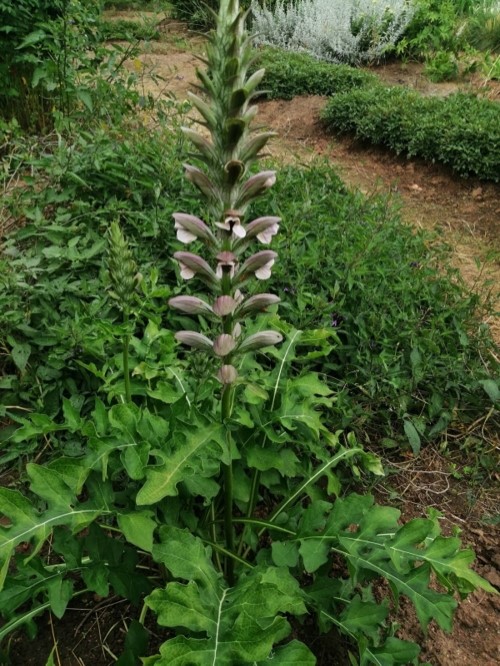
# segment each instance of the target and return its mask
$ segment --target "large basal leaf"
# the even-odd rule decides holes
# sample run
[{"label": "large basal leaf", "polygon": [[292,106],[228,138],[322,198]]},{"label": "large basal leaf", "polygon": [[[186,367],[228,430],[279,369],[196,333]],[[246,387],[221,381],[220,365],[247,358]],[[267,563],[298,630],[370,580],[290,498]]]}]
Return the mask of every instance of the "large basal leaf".
[{"label": "large basal leaf", "polygon": [[324,502],[318,511],[312,504],[305,512],[295,540],[299,545],[299,552],[307,571],[314,572],[326,562],[330,553],[342,554],[346,559],[354,582],[362,583],[376,575],[388,580],[396,596],[403,594],[413,602],[421,625],[425,629],[433,618],[444,629],[450,631],[453,612],[457,603],[450,594],[444,594],[430,589],[429,585],[432,571],[450,588],[457,587],[462,591],[478,586],[490,590],[491,586],[468,568],[471,561],[470,551],[459,551],[459,540],[445,538],[436,534],[436,526],[433,521],[413,520],[401,528],[398,523],[399,513],[396,509],[374,505],[372,498],[354,494],[335,502],[333,509],[327,516]]},{"label": "large basal leaf", "polygon": [[103,506],[91,500],[80,505],[74,493],[79,492],[86,474],[79,465],[64,464],[64,459],[46,467],[28,463],[27,470],[33,491],[46,501],[47,509],[41,513],[30,500],[17,491],[0,487],[0,511],[9,524],[0,524],[0,590],[3,585],[11,556],[18,545],[28,543],[33,545],[27,556],[28,560],[36,554],[57,525],[66,525],[73,532],[80,531],[103,513],[108,513]]},{"label": "large basal leaf", "polygon": [[375,647],[366,645],[363,641],[360,641],[360,666],[367,666],[371,665],[378,666],[406,666],[418,663],[418,656],[420,652],[420,648],[417,644],[392,637],[389,637],[382,645]]},{"label": "large basal leaf", "polygon": [[212,478],[218,474],[221,461],[227,465],[230,461],[225,428],[219,423],[214,423],[198,418],[195,426],[179,423],[169,439],[162,447],[151,450],[151,455],[156,456],[159,464],[149,466],[146,470],[146,482],[138,492],[136,500],[138,505],[148,505],[156,503],[168,496],[176,496],[178,492],[177,485],[184,481],[192,493],[211,498],[218,492],[218,486]]},{"label": "large basal leaf", "polygon": [[[168,569],[172,576],[189,582],[171,582],[162,590],[155,590],[146,600],[147,605],[157,614],[160,625],[177,629],[178,635],[162,645],[157,665],[170,666],[254,664],[265,663],[271,655],[274,644],[283,640],[290,632],[290,625],[282,614],[302,615],[306,613],[303,597],[297,582],[285,569],[259,567],[242,575],[234,587],[228,588],[223,578],[214,568],[208,550],[199,539],[186,532],[173,527],[164,527],[161,531],[161,543],[153,548],[153,556]],[[313,657],[306,647],[294,642],[276,651],[280,664],[314,663]]]}]

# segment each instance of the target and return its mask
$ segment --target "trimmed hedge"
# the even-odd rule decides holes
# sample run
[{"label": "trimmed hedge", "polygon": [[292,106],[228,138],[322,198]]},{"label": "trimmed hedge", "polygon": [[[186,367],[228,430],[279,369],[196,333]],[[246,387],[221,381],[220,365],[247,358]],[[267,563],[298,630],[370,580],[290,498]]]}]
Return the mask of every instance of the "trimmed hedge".
[{"label": "trimmed hedge", "polygon": [[482,179],[498,182],[500,178],[500,105],[468,94],[458,93],[444,98],[426,97],[402,87],[383,87],[379,85],[336,95],[331,98],[322,114],[322,118],[330,129],[346,133],[354,133],[357,138],[387,147],[399,154],[445,164],[460,176],[475,176]]},{"label": "trimmed hedge", "polygon": [[261,53],[256,63],[256,67],[265,67],[266,75],[263,86],[266,90],[268,98],[290,99],[299,95],[330,95],[377,84],[377,77],[365,71],[346,65],[338,65],[322,62],[307,54],[288,52],[282,50],[265,48]]}]

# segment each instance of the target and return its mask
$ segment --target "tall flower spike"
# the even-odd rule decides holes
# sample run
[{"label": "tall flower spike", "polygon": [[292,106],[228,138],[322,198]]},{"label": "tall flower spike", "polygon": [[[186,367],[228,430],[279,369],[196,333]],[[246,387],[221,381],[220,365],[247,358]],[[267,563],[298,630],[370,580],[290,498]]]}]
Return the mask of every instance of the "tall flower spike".
[{"label": "tall flower spike", "polygon": [[112,287],[111,296],[117,300],[120,306],[123,311],[127,310],[132,304],[135,294],[135,290],[141,278],[137,272],[137,267],[128,243],[122,232],[119,223],[115,221],[111,223],[108,232],[108,267],[110,280]]}]

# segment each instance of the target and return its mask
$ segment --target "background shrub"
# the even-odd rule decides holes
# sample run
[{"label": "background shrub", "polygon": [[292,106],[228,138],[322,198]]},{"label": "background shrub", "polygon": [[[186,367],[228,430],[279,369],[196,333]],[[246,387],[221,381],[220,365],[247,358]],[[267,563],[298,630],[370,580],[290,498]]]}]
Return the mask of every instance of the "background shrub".
[{"label": "background shrub", "polygon": [[408,0],[392,0],[385,2],[366,0],[299,0],[290,4],[278,0],[273,8],[254,6],[253,11],[253,28],[256,34],[256,42],[271,45],[298,52],[305,51],[320,59],[332,62],[358,63],[379,58],[393,48],[404,32],[413,14],[413,3]]},{"label": "background shrub", "polygon": [[346,65],[338,65],[322,62],[310,55],[303,53],[296,53],[266,48],[261,51],[256,66],[266,68],[264,87],[269,98],[291,99],[295,96],[302,95],[330,95],[372,85],[378,80],[376,76],[362,70]]},{"label": "background shrub", "polygon": [[432,162],[437,161],[447,165],[462,176],[476,176],[482,179],[500,181],[500,108],[496,103],[470,95],[459,93],[443,98],[424,97],[417,93],[401,87],[376,87],[344,93],[332,97],[324,111],[323,118],[329,128],[337,131],[354,133],[358,138],[382,145],[411,157],[419,157]]},{"label": "background shrub", "polygon": [[7,120],[15,118],[23,128],[41,131],[52,128],[54,110],[68,114],[73,106],[79,102],[90,106],[88,89],[78,80],[78,72],[89,73],[98,63],[97,49],[99,40],[97,25],[99,10],[99,0],[22,0],[14,3],[9,0],[0,0],[0,115]]}]

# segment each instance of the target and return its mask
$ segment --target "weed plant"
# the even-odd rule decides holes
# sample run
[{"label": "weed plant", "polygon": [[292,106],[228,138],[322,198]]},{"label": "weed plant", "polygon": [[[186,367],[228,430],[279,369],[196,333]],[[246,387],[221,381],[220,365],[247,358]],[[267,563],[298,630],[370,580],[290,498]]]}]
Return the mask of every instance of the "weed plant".
[{"label": "weed plant", "polygon": [[[214,664],[317,663],[309,647],[293,638],[292,625],[315,616],[320,631],[339,630],[349,643],[352,658],[364,663],[417,664],[419,647],[396,637],[389,623],[389,601],[377,601],[371,585],[382,576],[396,595],[410,598],[423,628],[433,620],[450,631],[456,590],[465,595],[477,587],[494,590],[472,570],[473,552],[461,549],[459,539],[440,537],[437,518],[417,519],[401,527],[397,509],[375,505],[371,496],[342,493],[342,481],[360,472],[382,474],[382,464],[337,423],[325,424],[339,397],[325,381],[324,365],[343,382],[343,345],[348,349],[351,323],[356,313],[360,330],[381,313],[352,306],[332,314],[358,279],[376,283],[388,250],[377,247],[388,213],[384,202],[350,194],[325,167],[312,170],[310,177],[290,168],[278,192],[273,169],[253,170],[270,135],[251,131],[252,104],[264,71],[248,75],[251,53],[237,0],[223,0],[208,55],[209,70],[198,74],[207,100],[191,97],[210,132],[210,139],[186,128],[185,135],[197,150],[196,166],[186,165],[187,183],[179,178],[179,151],[173,134],[162,137],[137,127],[126,146],[104,130],[95,145],[84,133],[78,152],[62,140],[38,167],[40,176],[48,158],[57,176],[43,192],[33,184],[18,194],[30,221],[7,241],[4,266],[8,360],[10,371],[5,383],[10,398],[31,401],[38,392],[39,412],[27,414],[12,402],[4,411],[21,428],[9,430],[9,447],[44,442],[51,449],[43,463],[31,461],[16,488],[0,488],[0,608],[4,618],[0,640],[47,609],[60,618],[73,596],[119,594],[137,607],[137,619],[130,624],[123,661],[165,665]],[[317,248],[350,231],[358,226],[362,254],[350,254],[341,286],[322,275],[326,304],[315,280],[302,288],[318,262]],[[158,654],[148,655],[144,617],[150,611],[169,632]],[[297,291],[282,308],[296,314],[300,329],[277,315],[278,295],[262,292],[258,285],[275,273],[283,297]],[[394,265],[417,257],[418,242],[408,233]],[[426,359],[412,350],[410,363],[423,371]],[[434,273],[445,294],[457,293]],[[439,579],[441,592],[429,588],[431,575]],[[336,206],[341,210],[333,228],[331,215]],[[298,262],[306,247],[312,258]],[[195,253],[180,249],[192,242]],[[353,297],[362,301],[363,285]],[[182,352],[175,340],[192,348]],[[51,408],[50,391],[58,395]]]}]

